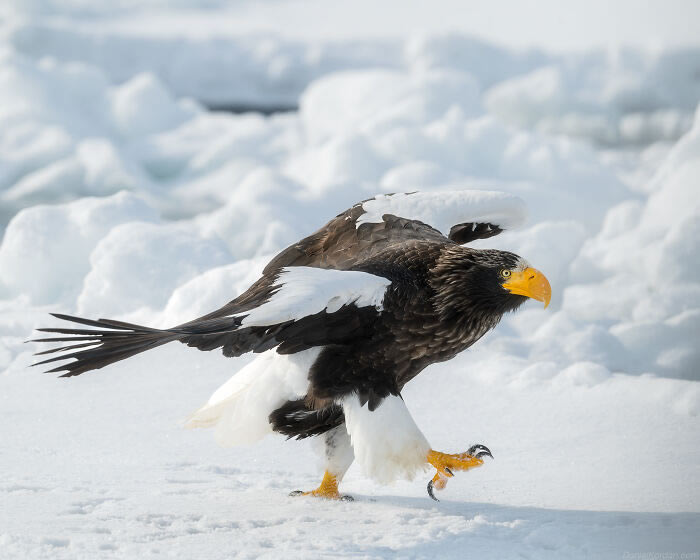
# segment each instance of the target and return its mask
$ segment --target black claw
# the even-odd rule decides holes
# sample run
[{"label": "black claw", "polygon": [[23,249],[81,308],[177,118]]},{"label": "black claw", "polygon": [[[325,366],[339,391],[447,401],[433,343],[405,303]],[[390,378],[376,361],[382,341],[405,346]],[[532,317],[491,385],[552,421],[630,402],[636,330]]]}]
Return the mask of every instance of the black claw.
[{"label": "black claw", "polygon": [[290,498],[291,497],[294,497],[299,496],[304,494],[304,492],[300,490],[296,490],[289,493]]},{"label": "black claw", "polygon": [[433,482],[431,479],[428,483],[427,488],[428,495],[434,500],[438,502],[440,501],[439,499],[435,497],[434,492],[434,487]]},{"label": "black claw", "polygon": [[454,476],[454,474],[452,470],[448,467],[447,466],[443,468],[450,476]]},{"label": "black claw", "polygon": [[[493,456],[489,448],[481,444],[475,444],[468,449],[467,454],[475,457],[480,458],[484,456],[489,456],[493,459]],[[478,453],[474,453],[478,451]]]},{"label": "black claw", "polygon": [[341,496],[340,500],[346,502],[351,502],[355,501],[354,497],[350,495],[345,495]]}]

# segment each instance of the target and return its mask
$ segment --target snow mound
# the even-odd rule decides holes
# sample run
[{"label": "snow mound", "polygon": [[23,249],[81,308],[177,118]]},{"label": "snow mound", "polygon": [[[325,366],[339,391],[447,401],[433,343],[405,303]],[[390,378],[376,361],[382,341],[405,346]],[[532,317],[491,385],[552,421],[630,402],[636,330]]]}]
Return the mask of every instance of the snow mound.
[{"label": "snow mound", "polygon": [[90,271],[84,278],[82,290],[77,300],[77,312],[84,316],[122,316],[143,307],[151,306],[159,310],[164,306],[175,289],[202,272],[230,261],[231,257],[223,243],[216,239],[207,240],[200,238],[189,228],[140,222],[132,222],[116,226],[96,245],[90,255]]},{"label": "snow mound", "polygon": [[157,213],[141,199],[129,193],[119,193],[107,198],[85,198],[68,204],[55,206],[36,206],[20,211],[9,224],[0,247],[0,259],[1,281],[7,298],[26,294],[34,304],[58,303],[71,305],[78,294],[84,278],[90,270],[90,256],[100,240],[119,224],[136,220],[145,221],[157,221]]},{"label": "snow mound", "polygon": [[656,371],[669,375],[700,380],[697,365],[700,361],[696,340],[697,334],[696,314],[700,309],[699,255],[696,241],[700,232],[700,198],[695,179],[700,171],[700,112],[696,112],[694,127],[678,142],[646,189],[652,193],[644,205],[632,202],[610,209],[600,234],[586,242],[573,268],[577,270],[593,270],[588,282],[569,286],[564,293],[563,309],[580,320],[614,322],[610,330],[628,350],[628,368],[639,371]]},{"label": "snow mound", "polygon": [[[603,145],[639,145],[661,140],[674,141],[688,130],[700,92],[696,77],[700,65],[700,48],[665,50],[620,49],[576,54],[549,54],[537,51],[514,51],[457,33],[416,34],[405,39],[378,39],[310,42],[242,28],[235,11],[226,11],[220,0],[205,0],[209,19],[190,10],[182,13],[163,11],[164,3],[151,0],[151,24],[146,25],[135,15],[130,1],[94,8],[83,2],[62,5],[35,0],[25,7],[34,17],[11,17],[7,40],[17,51],[38,60],[46,57],[98,66],[113,84],[119,84],[143,72],[153,73],[177,95],[193,97],[212,107],[275,109],[295,108],[309,85],[333,72],[376,69],[431,76],[434,87],[462,88],[467,107],[474,107],[473,92],[487,92],[483,99],[489,111],[512,124],[590,140]],[[422,104],[435,102],[429,88],[409,95],[398,95],[398,104],[411,104],[420,113]],[[374,77],[376,98],[397,96],[396,86],[385,87]],[[76,14],[90,13],[90,18],[67,21],[52,16],[59,11]],[[196,17],[195,21],[212,25],[216,30],[204,36],[188,21]]]},{"label": "snow mound", "polygon": [[121,86],[110,86],[103,74],[96,68],[74,63],[61,64],[49,58],[36,62],[10,52],[1,52],[0,57],[0,165],[0,225],[4,225],[14,212],[26,206],[43,202],[60,202],[87,195],[107,195],[126,189],[146,192],[152,188],[150,173],[132,153],[145,136],[155,135],[166,129],[172,129],[197,115],[199,110],[192,102],[174,100],[153,75],[138,75]]},{"label": "snow mound", "polygon": [[[584,222],[591,232],[599,227],[603,217],[602,209],[624,199],[627,191],[618,179],[599,159],[591,149],[562,138],[550,138],[509,127],[488,116],[473,117],[463,109],[465,103],[458,90],[439,87],[431,95],[440,102],[424,103],[419,111],[410,103],[398,102],[406,93],[406,85],[417,79],[400,72],[357,71],[328,77],[313,85],[302,99],[301,115],[307,146],[286,160],[285,170],[296,182],[308,184],[315,195],[355,184],[371,195],[376,183],[388,185],[390,190],[404,191],[455,188],[469,188],[467,177],[475,185],[474,181],[527,198],[534,220],[555,214],[561,219],[571,218]],[[371,84],[380,84],[387,95],[375,95]],[[417,178],[421,182],[401,184],[400,177]],[[430,88],[429,82],[419,81],[423,88]],[[353,109],[340,109],[339,97],[344,105]]]},{"label": "snow mound", "polygon": [[303,89],[315,79],[332,71],[363,66],[396,66],[400,58],[400,46],[384,40],[354,48],[353,42],[337,47],[331,44],[320,49],[315,45],[280,37],[267,32],[214,33],[203,38],[196,34],[169,33],[167,29],[153,36],[151,28],[135,36],[134,28],[111,27],[108,22],[101,27],[94,19],[91,25],[67,26],[48,18],[16,22],[10,32],[9,41],[18,51],[38,59],[48,55],[64,61],[78,61],[102,68],[113,83],[119,83],[143,72],[152,72],[181,96],[190,96],[212,106],[286,108],[295,106]]},{"label": "snow mound", "polygon": [[301,98],[300,108],[306,131],[311,142],[319,142],[330,137],[359,130],[371,133],[403,125],[418,124],[443,113],[452,107],[457,107],[466,115],[473,116],[482,112],[479,83],[468,74],[448,70],[413,73],[385,70],[357,70],[350,72],[334,73],[316,81],[307,88]]},{"label": "snow mound", "polygon": [[159,326],[168,327],[185,323],[193,318],[205,315],[223,304],[221,295],[228,292],[230,300],[242,293],[254,282],[259,278],[268,260],[266,256],[261,258],[240,260],[224,266],[212,268],[182,284],[173,291],[159,319]]},{"label": "snow mound", "polygon": [[549,132],[589,138],[603,145],[642,144],[661,140],[674,141],[690,128],[694,109],[700,96],[700,84],[687,78],[700,72],[700,50],[692,49],[658,53],[649,53],[624,49],[615,52],[573,57],[537,68],[526,74],[507,79],[495,85],[486,93],[485,103],[489,110],[507,121]]}]

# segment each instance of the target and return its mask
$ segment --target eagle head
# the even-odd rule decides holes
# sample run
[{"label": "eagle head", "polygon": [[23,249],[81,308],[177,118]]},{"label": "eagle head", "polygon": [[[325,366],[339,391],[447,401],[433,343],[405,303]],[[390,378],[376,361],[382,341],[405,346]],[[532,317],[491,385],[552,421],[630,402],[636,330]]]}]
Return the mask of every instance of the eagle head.
[{"label": "eagle head", "polygon": [[549,282],[543,273],[533,267],[523,258],[509,251],[472,249],[459,246],[452,246],[444,250],[432,272],[431,283],[436,291],[436,303],[439,310],[448,315],[460,314],[489,316],[497,321],[505,313],[516,309],[529,298],[543,302],[546,309],[551,299],[551,288]]}]

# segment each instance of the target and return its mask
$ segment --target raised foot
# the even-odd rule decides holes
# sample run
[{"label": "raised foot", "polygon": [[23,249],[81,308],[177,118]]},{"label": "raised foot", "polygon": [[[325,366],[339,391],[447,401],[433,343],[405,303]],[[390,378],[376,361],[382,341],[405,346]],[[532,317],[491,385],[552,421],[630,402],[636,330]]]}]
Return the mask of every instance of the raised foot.
[{"label": "raised foot", "polygon": [[326,471],[323,479],[319,487],[315,490],[307,492],[299,490],[293,491],[288,495],[293,497],[300,496],[309,496],[342,501],[354,501],[354,497],[347,495],[341,495],[338,490],[338,482],[335,476]]},{"label": "raised foot", "polygon": [[483,461],[482,457],[487,456],[494,457],[486,446],[477,444],[470,447],[466,452],[457,454],[448,454],[430,450],[427,456],[427,460],[437,471],[434,477],[427,485],[427,490],[430,497],[435,501],[439,501],[434,494],[434,489],[441,490],[445,488],[448,479],[454,476],[454,471],[468,470],[482,465]]}]

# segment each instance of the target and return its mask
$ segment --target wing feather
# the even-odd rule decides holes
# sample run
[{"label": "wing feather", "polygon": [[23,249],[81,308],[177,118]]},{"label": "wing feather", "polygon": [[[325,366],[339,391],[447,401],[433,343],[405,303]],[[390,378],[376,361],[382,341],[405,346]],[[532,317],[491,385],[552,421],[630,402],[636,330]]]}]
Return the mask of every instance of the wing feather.
[{"label": "wing feather", "polygon": [[265,273],[270,273],[283,267],[306,266],[345,270],[351,269],[389,247],[412,241],[454,242],[460,244],[494,236],[506,229],[516,228],[523,224],[526,218],[525,203],[516,196],[501,192],[489,191],[463,190],[463,191],[402,193],[379,195],[357,204],[339,215],[316,232],[281,252],[265,267]]},{"label": "wing feather", "polygon": [[168,342],[176,340],[204,351],[222,348],[224,355],[231,357],[250,352],[262,352],[278,346],[280,353],[294,353],[311,347],[345,343],[371,334],[371,327],[379,315],[386,290],[392,285],[388,278],[360,271],[342,271],[298,267],[293,269],[285,269],[257,284],[257,289],[245,295],[244,303],[236,307],[236,312],[214,317],[210,315],[169,329],[154,329],[128,323],[103,319],[95,320],[57,314],[56,318],[96,328],[46,328],[39,331],[75,336],[50,337],[36,342],[62,342],[64,346],[39,352],[45,359],[33,365],[59,364],[49,372],[66,372],[67,377],[100,368]]}]

